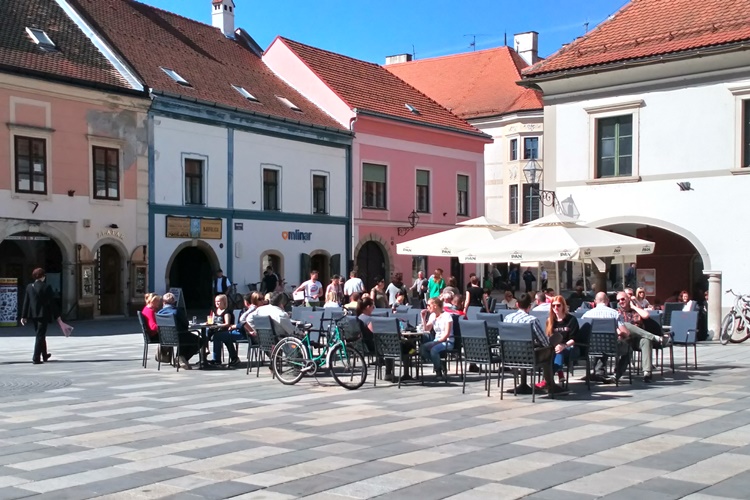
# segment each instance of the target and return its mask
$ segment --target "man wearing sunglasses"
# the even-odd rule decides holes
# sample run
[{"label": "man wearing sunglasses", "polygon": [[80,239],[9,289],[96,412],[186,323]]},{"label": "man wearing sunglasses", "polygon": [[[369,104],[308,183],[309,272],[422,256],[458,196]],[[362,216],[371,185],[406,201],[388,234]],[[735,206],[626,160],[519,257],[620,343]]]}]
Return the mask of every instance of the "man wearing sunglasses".
[{"label": "man wearing sunglasses", "polygon": [[643,329],[644,324],[644,320],[649,318],[648,312],[640,307],[634,297],[624,291],[617,294],[618,309],[624,319],[624,325],[630,335],[630,341],[631,347],[639,347],[642,354],[642,364],[643,368],[644,382],[649,383],[652,381],[652,373],[653,369],[652,360],[652,349],[654,343],[663,344],[668,337],[663,337],[655,335]]}]

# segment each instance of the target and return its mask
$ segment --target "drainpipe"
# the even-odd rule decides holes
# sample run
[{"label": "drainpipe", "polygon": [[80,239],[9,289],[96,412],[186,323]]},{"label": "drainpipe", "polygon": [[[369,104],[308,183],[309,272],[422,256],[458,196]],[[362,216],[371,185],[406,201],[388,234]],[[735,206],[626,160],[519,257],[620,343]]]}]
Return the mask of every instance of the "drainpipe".
[{"label": "drainpipe", "polygon": [[[347,149],[347,217],[349,221],[346,231],[347,248],[346,249],[347,261],[345,266],[346,270],[346,276],[353,268],[353,264],[351,270],[349,265],[353,260],[354,257],[352,253],[354,245],[353,238],[353,202],[352,198],[353,180],[353,156],[354,138],[351,145]],[[354,133],[354,126],[358,118],[358,109],[353,108],[354,116],[349,121],[349,130]]]}]

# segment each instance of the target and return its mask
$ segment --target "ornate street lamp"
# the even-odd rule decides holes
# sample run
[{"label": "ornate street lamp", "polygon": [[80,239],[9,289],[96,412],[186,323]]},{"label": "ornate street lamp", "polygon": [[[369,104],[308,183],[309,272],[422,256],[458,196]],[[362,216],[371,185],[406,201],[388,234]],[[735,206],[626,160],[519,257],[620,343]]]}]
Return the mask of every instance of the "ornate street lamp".
[{"label": "ornate street lamp", "polygon": [[409,227],[398,227],[398,235],[403,236],[416,227],[418,224],[420,217],[416,210],[414,210],[408,215],[407,219],[409,223]]},{"label": "ornate street lamp", "polygon": [[543,169],[533,156],[531,159],[522,170],[526,181],[529,184],[533,194],[539,197],[540,201],[544,206],[557,207],[558,205],[558,201],[554,191],[544,190],[540,189],[534,186],[542,181]]}]

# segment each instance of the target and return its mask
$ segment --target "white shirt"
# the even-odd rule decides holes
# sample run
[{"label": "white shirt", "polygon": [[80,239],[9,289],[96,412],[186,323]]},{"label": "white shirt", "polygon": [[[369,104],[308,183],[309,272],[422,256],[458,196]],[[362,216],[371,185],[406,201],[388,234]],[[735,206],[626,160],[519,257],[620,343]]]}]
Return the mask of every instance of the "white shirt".
[{"label": "white shirt", "polygon": [[349,296],[356,292],[362,293],[365,289],[363,281],[360,278],[354,277],[349,279],[345,282],[343,291],[344,295]]},{"label": "white shirt", "polygon": [[624,319],[622,315],[618,310],[610,308],[610,307],[602,303],[597,303],[595,308],[591,309],[584,313],[582,317],[583,319],[594,318],[602,318],[609,319],[613,318],[617,320],[618,327],[624,327]]},{"label": "white shirt", "polygon": [[238,326],[238,328],[241,328],[243,324],[248,322],[248,318],[257,310],[257,306],[253,305],[251,305],[247,310],[242,313],[236,323]]},{"label": "white shirt", "polygon": [[551,303],[544,303],[538,305],[531,310],[536,311],[544,311],[549,312],[551,307]]},{"label": "white shirt", "polygon": [[[222,294],[228,292],[232,284],[231,280],[226,276],[222,276],[222,277],[216,279],[216,283],[215,287],[217,294]],[[224,289],[223,284],[225,277],[226,279],[226,289]]]},{"label": "white shirt", "polygon": [[[252,320],[254,316],[265,316],[269,317],[282,327],[280,328],[288,335],[292,335],[295,333],[295,329],[288,314],[278,307],[269,304],[257,308],[247,319],[248,324],[252,327],[254,327]],[[283,332],[276,332],[281,334]]]},{"label": "white shirt", "polygon": [[390,283],[387,288],[386,291],[387,296],[388,294],[388,302],[391,306],[396,302],[396,298],[401,289],[392,283]]},{"label": "white shirt", "polygon": [[322,289],[322,285],[319,281],[307,280],[301,285],[304,289],[305,299],[309,301],[319,301]]},{"label": "white shirt", "polygon": [[[442,338],[447,332],[449,327],[448,324],[452,325],[453,321],[452,315],[444,311],[439,317],[435,317],[435,313],[431,313],[428,323],[432,322],[436,340],[437,339]],[[451,327],[450,334],[446,340],[447,341],[453,341],[453,331]]]},{"label": "white shirt", "polygon": [[501,304],[505,305],[510,309],[516,309],[517,307],[517,301],[515,298],[511,298],[510,301],[504,299],[501,303]]},{"label": "white shirt", "polygon": [[544,332],[538,319],[534,316],[521,309],[504,317],[503,323],[521,323],[525,324],[530,323],[532,326],[534,335],[537,342],[543,346],[549,346],[549,339]]},{"label": "white shirt", "polygon": [[540,275],[541,279],[541,280],[546,281],[548,278],[548,274],[546,270],[542,270]]}]

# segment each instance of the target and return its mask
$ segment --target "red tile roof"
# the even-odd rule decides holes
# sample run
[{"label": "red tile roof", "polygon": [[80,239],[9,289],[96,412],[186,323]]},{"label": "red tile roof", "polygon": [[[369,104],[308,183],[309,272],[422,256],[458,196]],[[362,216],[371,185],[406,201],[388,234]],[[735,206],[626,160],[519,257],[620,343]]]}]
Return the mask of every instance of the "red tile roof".
[{"label": "red tile roof", "polygon": [[526,77],[656,56],[750,40],[750,0],[633,0],[611,18],[586,35],[524,72]]},{"label": "red tile roof", "polygon": [[[344,130],[336,121],[281,80],[262,62],[261,58],[240,41],[225,37],[217,28],[131,0],[68,0],[128,62],[150,88],[270,116],[298,122]],[[170,78],[160,67],[172,69],[189,82],[190,87],[182,86]],[[231,85],[242,86],[260,101],[252,102],[239,94]],[[280,101],[277,96],[287,98],[303,111],[294,111]]]},{"label": "red tile roof", "polygon": [[[77,81],[83,83],[104,85],[115,88],[132,89],[126,80],[65,13],[56,2],[47,0],[26,0],[22,1],[0,1],[0,68],[20,73],[44,75],[45,78]],[[56,46],[56,51],[44,51],[31,38],[26,31],[26,27],[44,30]]]},{"label": "red tile roof", "polygon": [[544,109],[540,92],[521,87],[515,83],[521,79],[521,70],[528,65],[511,47],[501,47],[480,51],[386,65],[385,68],[421,91],[460,117],[465,119],[501,115],[519,111]]},{"label": "red tile roof", "polygon": [[[428,126],[446,127],[457,131],[481,134],[478,130],[384,68],[379,65],[313,47],[281,37],[279,37],[311,70],[351,108],[373,113],[407,120]],[[412,112],[406,107],[407,103],[418,110],[418,114]]]}]

